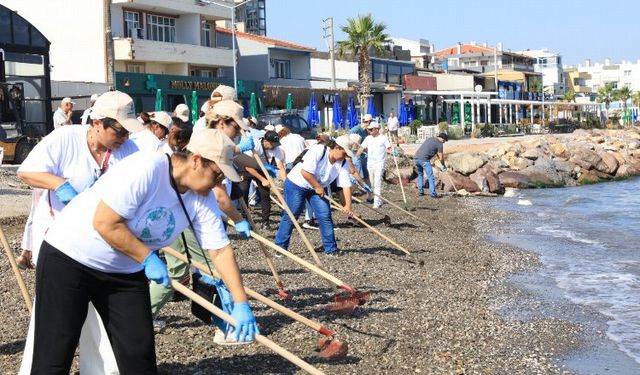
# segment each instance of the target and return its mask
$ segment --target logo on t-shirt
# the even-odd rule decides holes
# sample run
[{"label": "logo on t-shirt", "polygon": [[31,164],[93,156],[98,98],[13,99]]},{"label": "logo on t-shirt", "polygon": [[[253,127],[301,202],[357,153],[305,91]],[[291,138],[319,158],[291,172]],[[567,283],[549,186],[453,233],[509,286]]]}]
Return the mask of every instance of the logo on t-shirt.
[{"label": "logo on t-shirt", "polygon": [[175,217],[171,211],[163,207],[158,207],[147,210],[136,223],[135,228],[140,232],[139,239],[146,243],[159,243],[166,242],[173,234],[175,230]]}]

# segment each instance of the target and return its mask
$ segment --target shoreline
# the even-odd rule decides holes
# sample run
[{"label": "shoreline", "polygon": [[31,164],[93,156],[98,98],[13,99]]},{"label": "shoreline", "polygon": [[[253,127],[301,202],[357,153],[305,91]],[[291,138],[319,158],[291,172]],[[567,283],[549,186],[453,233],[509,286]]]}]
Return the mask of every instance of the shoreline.
[{"label": "shoreline", "polygon": [[[499,373],[560,374],[568,371],[557,358],[579,348],[580,326],[561,319],[543,317],[524,321],[502,317],[498,308],[501,302],[517,299],[523,293],[509,283],[509,274],[534,270],[540,263],[536,255],[509,245],[491,242],[485,236],[487,230],[493,232],[509,219],[509,215],[475,204],[473,200],[445,197],[437,200],[420,198],[409,192],[410,206],[430,224],[424,227],[418,226],[390,207],[386,207],[393,225],[386,227],[375,213],[354,207],[364,218],[413,252],[412,258],[401,255],[363,229],[344,225],[344,218],[334,212],[338,245],[348,254],[326,261],[331,271],[359,289],[372,292],[372,300],[359,308],[353,316],[330,316],[325,313],[324,305],[331,297],[331,290],[320,280],[283,259],[274,259],[286,286],[296,297],[284,304],[336,331],[337,337],[349,343],[350,353],[346,358],[334,362],[318,359],[313,348],[318,336],[305,327],[252,302],[259,323],[264,334],[327,373]],[[261,346],[222,347],[211,344],[213,331],[191,317],[188,302],[168,303],[160,316],[167,321],[166,330],[156,334],[156,350],[160,372],[175,374],[205,374],[225,372],[302,373]],[[9,373],[17,372],[29,319],[5,255],[0,261],[1,272],[0,287],[4,297],[0,317],[14,324],[0,332],[0,368]],[[232,243],[237,252],[247,285],[264,293],[273,288],[273,282],[254,243],[239,240],[231,233]],[[17,254],[24,218],[15,220],[3,219],[5,230]],[[385,185],[386,194],[397,203],[402,202],[397,186]],[[298,237],[292,241],[292,251],[303,257],[308,257]],[[33,272],[23,273],[28,286],[33,294]],[[318,231],[309,231],[311,242],[319,243]],[[8,198],[0,188],[0,200]]]}]

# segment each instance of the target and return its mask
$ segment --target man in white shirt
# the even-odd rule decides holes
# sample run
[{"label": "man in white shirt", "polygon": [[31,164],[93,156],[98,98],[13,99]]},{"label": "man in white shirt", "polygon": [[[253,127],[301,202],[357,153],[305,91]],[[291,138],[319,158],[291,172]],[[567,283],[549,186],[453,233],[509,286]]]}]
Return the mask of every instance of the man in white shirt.
[{"label": "man in white shirt", "polygon": [[[369,174],[369,178],[373,186],[374,198],[373,207],[378,208],[383,204],[380,198],[382,185],[382,176],[383,174],[387,151],[391,151],[391,145],[387,137],[380,134],[380,125],[374,121],[368,126],[367,130],[369,134],[363,141],[357,154],[358,157],[364,150],[367,150],[367,169]],[[369,200],[371,193],[369,193]]]},{"label": "man in white shirt", "polygon": [[81,117],[81,125],[84,125],[89,124],[90,119],[90,115],[92,111],[94,104],[100,95],[96,94],[92,94],[90,100],[90,107],[86,109],[83,113]]},{"label": "man in white shirt", "polygon": [[74,102],[68,97],[63,98],[59,107],[54,113],[53,117],[54,129],[64,125],[68,125],[72,124],[72,114]]},{"label": "man in white shirt", "polygon": [[397,117],[395,117],[394,113],[390,111],[389,117],[387,121],[387,127],[390,133],[392,140],[392,142],[396,143],[397,146],[398,144],[398,133],[399,121]]},{"label": "man in white shirt", "polygon": [[280,138],[280,148],[284,153],[285,159],[284,163],[287,174],[293,167],[293,163],[295,160],[303,151],[308,146],[304,138],[298,134],[293,133],[286,127],[282,125],[276,125],[275,130]]}]

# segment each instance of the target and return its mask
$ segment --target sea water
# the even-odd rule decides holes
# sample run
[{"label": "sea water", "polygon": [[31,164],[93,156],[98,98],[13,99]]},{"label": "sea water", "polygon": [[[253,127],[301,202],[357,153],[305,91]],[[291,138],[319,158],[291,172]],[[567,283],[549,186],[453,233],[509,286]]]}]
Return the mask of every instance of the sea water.
[{"label": "sea water", "polygon": [[606,318],[606,334],[619,350],[640,365],[640,178],[569,188],[520,190],[511,198],[497,198],[489,204],[493,207],[502,210],[520,213],[521,219],[506,224],[505,231],[514,234],[508,242],[539,254],[543,265],[537,272],[541,279],[551,280],[565,298],[576,304],[596,310]]}]

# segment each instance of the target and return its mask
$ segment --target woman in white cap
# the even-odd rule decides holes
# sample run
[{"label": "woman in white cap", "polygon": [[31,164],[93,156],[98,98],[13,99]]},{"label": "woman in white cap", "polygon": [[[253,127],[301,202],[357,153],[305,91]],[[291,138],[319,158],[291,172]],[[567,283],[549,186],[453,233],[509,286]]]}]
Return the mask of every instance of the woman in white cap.
[{"label": "woman in white cap", "polygon": [[183,123],[190,123],[190,118],[191,112],[189,108],[186,104],[182,103],[176,106],[174,110],[174,117],[178,117]]},{"label": "woman in white cap", "polygon": [[160,111],[158,112],[150,112],[145,115],[143,113],[140,117],[144,122],[144,129],[140,131],[131,134],[130,139],[136,144],[140,151],[159,151],[163,149],[164,141],[168,134],[173,120],[167,112]]},{"label": "woman in white cap", "polygon": [[373,186],[373,207],[378,208],[382,205],[382,201],[380,197],[382,193],[382,176],[384,172],[385,163],[387,152],[391,152],[395,152],[395,149],[392,150],[391,145],[388,138],[380,133],[380,126],[378,122],[372,121],[367,129],[369,134],[361,144],[361,148],[356,155],[357,158],[365,149],[367,152],[367,167],[369,178]]},{"label": "woman in white cap", "polygon": [[224,176],[234,181],[240,178],[231,163],[234,145],[219,130],[205,130],[187,145],[188,153],[175,153],[171,156],[153,152],[140,152],[119,163],[90,189],[84,192],[69,204],[49,230],[41,248],[42,258],[38,265],[36,278],[35,341],[32,372],[38,374],[69,373],[88,303],[92,302],[103,317],[120,371],[133,374],[156,374],[157,370],[147,280],[165,285],[169,283],[166,266],[157,255],[157,250],[172,243],[186,227],[192,226],[200,243],[208,252],[233,297],[234,307],[231,315],[236,321],[235,337],[241,341],[252,341],[259,330],[247,301],[237,263],[219,215],[212,188]]},{"label": "woman in white cap", "polygon": [[[318,144],[310,147],[300,163],[296,164],[287,176],[284,186],[284,199],[296,218],[300,215],[305,206],[305,202],[309,202],[312,207],[320,229],[325,255],[335,255],[339,254],[334,234],[330,203],[325,197],[326,189],[333,181],[337,179],[337,186],[342,187],[345,198],[344,213],[351,215],[351,185],[349,168],[346,162],[346,156],[353,157],[353,150],[354,146],[348,135],[343,135],[334,140],[329,141],[327,145]],[[287,250],[293,228],[293,224],[287,213],[283,213],[281,221],[275,239],[277,245]]]}]

